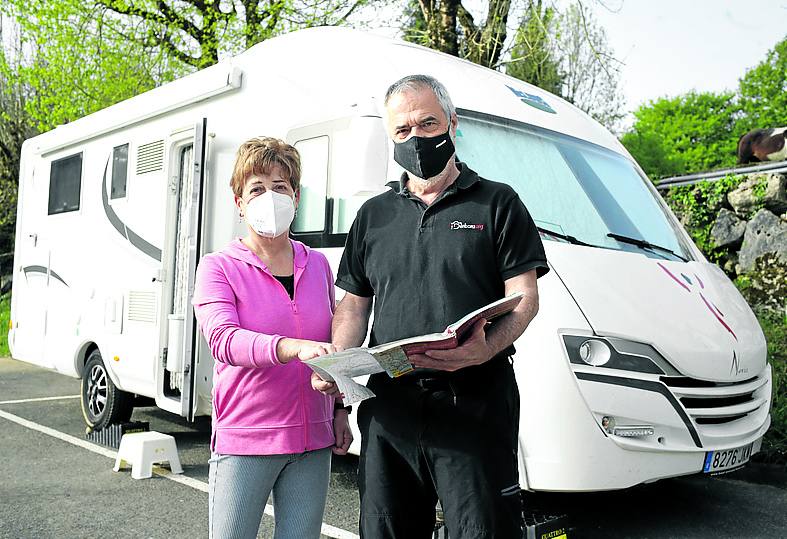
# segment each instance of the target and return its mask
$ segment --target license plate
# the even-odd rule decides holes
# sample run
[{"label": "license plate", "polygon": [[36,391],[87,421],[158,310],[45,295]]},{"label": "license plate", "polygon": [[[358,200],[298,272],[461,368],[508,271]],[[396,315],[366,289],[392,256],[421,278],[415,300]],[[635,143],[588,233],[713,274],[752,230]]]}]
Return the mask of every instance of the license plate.
[{"label": "license plate", "polygon": [[706,452],[706,456],[703,469],[703,473],[714,473],[732,470],[745,464],[750,458],[753,452],[754,442],[753,442],[740,447],[723,450],[719,450]]}]

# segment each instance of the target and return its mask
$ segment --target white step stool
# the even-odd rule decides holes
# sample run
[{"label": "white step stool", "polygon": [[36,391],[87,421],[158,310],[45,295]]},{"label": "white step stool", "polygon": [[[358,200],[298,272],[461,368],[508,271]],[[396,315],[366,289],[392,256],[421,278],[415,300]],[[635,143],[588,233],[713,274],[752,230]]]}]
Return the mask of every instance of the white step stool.
[{"label": "white step stool", "polygon": [[152,464],[168,461],[172,473],[178,474],[183,472],[178,455],[174,437],[154,431],[123,434],[113,470],[118,471],[126,464],[132,464],[132,478],[137,479],[148,478],[152,476]]}]

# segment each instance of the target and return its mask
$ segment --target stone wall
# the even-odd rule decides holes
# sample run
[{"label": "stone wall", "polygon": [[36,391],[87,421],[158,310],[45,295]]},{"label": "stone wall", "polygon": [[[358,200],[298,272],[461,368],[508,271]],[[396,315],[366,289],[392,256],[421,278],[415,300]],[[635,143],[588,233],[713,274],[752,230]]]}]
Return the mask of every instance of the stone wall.
[{"label": "stone wall", "polygon": [[787,174],[779,173],[748,175],[735,189],[728,192],[718,211],[711,233],[713,244],[727,251],[722,268],[732,277],[739,277],[749,290],[743,292],[756,306],[787,313]]}]

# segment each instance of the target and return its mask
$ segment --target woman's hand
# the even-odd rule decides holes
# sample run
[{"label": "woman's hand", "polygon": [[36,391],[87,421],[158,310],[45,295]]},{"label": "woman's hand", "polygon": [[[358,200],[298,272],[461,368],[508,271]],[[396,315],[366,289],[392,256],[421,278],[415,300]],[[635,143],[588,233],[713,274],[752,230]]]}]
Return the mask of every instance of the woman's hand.
[{"label": "woman's hand", "polygon": [[353,437],[349,423],[348,412],[344,409],[337,409],[334,413],[334,418],[333,425],[335,437],[335,444],[331,451],[337,455],[346,455],[353,440]]},{"label": "woman's hand", "polygon": [[333,344],[328,343],[304,340],[299,340],[300,348],[297,354],[298,359],[305,360],[336,352],[336,349]]},{"label": "woman's hand", "polygon": [[323,355],[336,352],[336,349],[333,344],[329,343],[299,339],[288,338],[286,337],[280,339],[277,344],[277,358],[280,364],[285,364],[295,359],[302,360],[308,360]]}]

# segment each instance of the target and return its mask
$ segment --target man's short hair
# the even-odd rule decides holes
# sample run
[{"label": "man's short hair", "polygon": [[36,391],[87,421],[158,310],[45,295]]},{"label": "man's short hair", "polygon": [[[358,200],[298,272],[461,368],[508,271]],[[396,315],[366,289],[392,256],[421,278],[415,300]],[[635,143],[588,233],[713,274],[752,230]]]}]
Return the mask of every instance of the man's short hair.
[{"label": "man's short hair", "polygon": [[231,188],[236,196],[241,197],[245,184],[249,177],[269,174],[275,165],[279,166],[283,175],[289,182],[294,191],[298,191],[300,185],[301,173],[300,157],[297,149],[283,141],[272,137],[251,138],[239,147],[230,183]]},{"label": "man's short hair", "polygon": [[417,74],[404,77],[393,83],[388,89],[385,95],[384,104],[386,106],[392,96],[408,90],[415,91],[425,88],[431,89],[435,95],[446,116],[446,120],[450,123],[452,116],[456,113],[455,108],[447,91],[444,85],[434,78],[428,75]]}]

